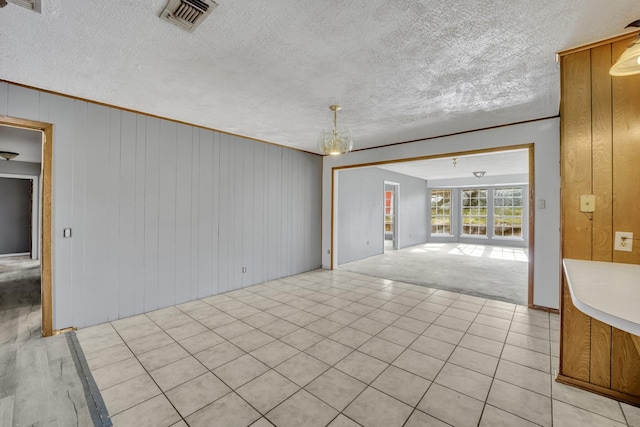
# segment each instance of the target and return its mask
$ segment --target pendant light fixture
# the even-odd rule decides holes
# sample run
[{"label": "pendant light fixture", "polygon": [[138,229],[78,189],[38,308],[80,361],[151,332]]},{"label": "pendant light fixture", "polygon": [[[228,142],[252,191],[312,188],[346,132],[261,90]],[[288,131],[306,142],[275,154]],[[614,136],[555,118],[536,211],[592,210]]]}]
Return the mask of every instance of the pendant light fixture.
[{"label": "pendant light fixture", "polygon": [[19,155],[18,153],[6,151],[0,151],[0,156],[8,161],[12,159],[13,159]]},{"label": "pendant light fixture", "polygon": [[342,108],[338,105],[332,105],[328,107],[334,113],[334,125],[332,130],[322,130],[318,142],[318,148],[321,153],[325,155],[340,155],[351,151],[353,147],[353,140],[351,130],[337,130],[337,111]]},{"label": "pendant light fixture", "polygon": [[[626,49],[610,69],[609,74],[613,76],[627,76],[640,73],[640,34]],[[626,28],[633,27],[640,27],[640,19],[629,24]]]}]

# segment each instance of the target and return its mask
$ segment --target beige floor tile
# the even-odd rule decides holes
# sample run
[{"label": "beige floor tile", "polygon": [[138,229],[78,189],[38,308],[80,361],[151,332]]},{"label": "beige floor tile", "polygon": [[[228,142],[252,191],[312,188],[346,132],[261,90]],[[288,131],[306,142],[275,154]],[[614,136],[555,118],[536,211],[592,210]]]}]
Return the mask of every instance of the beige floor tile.
[{"label": "beige floor tile", "polygon": [[626,423],[623,424],[588,411],[559,401],[553,401],[553,424],[557,426],[570,427],[596,426],[601,427],[625,427]]},{"label": "beige floor tile", "polygon": [[362,316],[363,316],[369,313],[374,310],[374,308],[363,304],[360,304],[356,302],[344,307],[343,310],[346,311]]},{"label": "beige floor tile", "polygon": [[301,390],[295,394],[270,412],[265,417],[278,427],[298,427],[302,426],[309,427],[325,427],[338,413],[335,409],[323,402],[304,390]]},{"label": "beige floor tile", "polygon": [[486,338],[496,341],[504,343],[507,337],[508,332],[507,330],[481,324],[474,322],[467,331],[467,333]]},{"label": "beige floor tile", "polygon": [[515,311],[516,306],[515,304],[502,301],[492,300],[487,300],[485,306],[496,308],[508,311]]},{"label": "beige floor tile", "polygon": [[416,406],[424,394],[431,383],[430,381],[393,366],[389,366],[371,385],[373,387],[411,406]]},{"label": "beige floor tile", "polygon": [[424,301],[419,304],[415,307],[424,310],[433,312],[439,314],[441,314],[449,307],[445,305],[441,305],[433,302],[428,301]]},{"label": "beige floor tile", "polygon": [[367,305],[374,308],[378,308],[388,302],[387,300],[381,299],[370,295],[360,300],[359,299],[359,303]]},{"label": "beige floor tile", "polygon": [[282,341],[298,349],[299,350],[303,351],[314,344],[324,339],[324,337],[311,331],[301,328],[292,333],[281,338],[281,342]]},{"label": "beige floor tile", "polygon": [[173,338],[163,331],[129,341],[127,344],[134,354],[139,355],[173,343],[175,342]]},{"label": "beige floor tile", "polygon": [[189,316],[196,320],[201,320],[212,316],[221,313],[221,311],[211,306],[205,304],[206,306],[193,311],[188,312]]},{"label": "beige floor tile", "polygon": [[411,307],[413,307],[422,301],[421,300],[414,298],[408,297],[405,292],[405,294],[398,296],[393,299],[393,302]]},{"label": "beige floor tile", "polygon": [[551,397],[551,376],[547,373],[531,368],[511,362],[507,360],[501,360],[495,374],[495,378],[540,394]]},{"label": "beige floor tile", "polygon": [[207,368],[200,363],[195,357],[190,356],[169,364],[158,369],[148,372],[154,380],[163,391],[166,391],[207,372]]},{"label": "beige floor tile", "polygon": [[514,313],[512,310],[505,310],[498,308],[485,306],[481,309],[480,313],[485,315],[504,319],[508,320],[512,320]]},{"label": "beige floor tile", "polygon": [[405,314],[412,309],[412,307],[401,304],[391,301],[390,301],[380,307],[379,308],[386,311],[400,315],[404,315]]},{"label": "beige floor tile", "polygon": [[159,395],[117,415],[111,418],[114,427],[167,427],[175,425],[181,418],[173,407],[163,395]]},{"label": "beige floor tile", "polygon": [[327,337],[331,335],[344,327],[345,326],[337,322],[332,321],[325,318],[321,318],[307,325],[305,328],[325,337]]},{"label": "beige floor tile", "polygon": [[499,360],[498,358],[474,351],[466,349],[458,346],[454,351],[449,359],[450,362],[462,367],[478,372],[485,375],[493,377]]},{"label": "beige floor tile", "polygon": [[344,326],[348,325],[354,321],[360,318],[361,316],[342,310],[338,310],[325,317],[327,319],[341,324]]},{"label": "beige floor tile", "polygon": [[432,381],[443,366],[445,362],[441,360],[407,348],[393,363],[393,365],[417,375],[428,380]]},{"label": "beige floor tile", "polygon": [[275,371],[271,370],[249,382],[236,390],[237,393],[261,413],[265,414],[279,404],[299,390],[300,387]]},{"label": "beige floor tile", "polygon": [[551,399],[549,398],[499,380],[495,379],[492,385],[487,402],[488,403],[498,408],[543,426],[551,426]]},{"label": "beige floor tile", "polygon": [[470,325],[471,325],[471,321],[464,320],[452,317],[447,316],[443,314],[438,317],[432,324],[441,326],[462,332],[466,332]]},{"label": "beige floor tile", "polygon": [[181,420],[176,423],[171,425],[170,427],[189,427],[184,420]]},{"label": "beige floor tile", "polygon": [[99,390],[102,390],[146,373],[144,369],[137,359],[132,357],[91,371],[95,382]]},{"label": "beige floor tile", "polygon": [[279,339],[301,328],[285,320],[279,319],[259,328],[261,330],[277,339]]},{"label": "beige floor tile", "polygon": [[327,427],[361,427],[361,425],[350,419],[344,415],[343,414],[339,414]]},{"label": "beige floor tile", "polygon": [[300,351],[293,347],[289,346],[289,345],[278,340],[276,340],[252,352],[251,355],[272,368],[289,359],[299,353]]},{"label": "beige floor tile", "polygon": [[504,411],[490,405],[486,405],[484,409],[481,421],[479,427],[534,427],[538,425]]},{"label": "beige floor tile", "polygon": [[212,373],[208,372],[183,384],[167,392],[166,395],[183,417],[187,416],[230,393],[231,389],[227,386]]},{"label": "beige floor tile", "polygon": [[373,388],[369,387],[352,402],[344,411],[346,415],[360,424],[372,427],[402,427],[412,411],[411,407]]},{"label": "beige floor tile", "polygon": [[162,330],[159,326],[153,323],[145,323],[138,326],[126,328],[118,331],[120,335],[125,342],[128,342],[138,338],[161,332]]},{"label": "beige floor tile", "polygon": [[372,319],[385,324],[385,325],[389,325],[396,321],[400,316],[400,315],[383,310],[379,309],[368,313],[365,317]]},{"label": "beige floor tile", "polygon": [[123,341],[118,334],[114,333],[108,333],[110,334],[79,340],[79,341],[83,351],[85,354],[89,354],[95,352],[101,351],[112,346],[118,345],[123,343]]},{"label": "beige floor tile", "polygon": [[433,294],[426,299],[426,301],[442,305],[447,307],[451,305],[455,300],[455,299],[448,298],[444,297],[441,296],[436,293]]},{"label": "beige floor tile", "polygon": [[260,414],[235,393],[230,393],[222,398],[192,414],[185,419],[190,427],[245,427],[251,424],[260,418]]},{"label": "beige floor tile", "polygon": [[412,319],[421,321],[427,323],[435,322],[440,315],[431,311],[425,310],[418,308],[414,308],[407,312],[404,316]]},{"label": "beige floor tile", "polygon": [[305,353],[299,353],[299,354],[278,365],[275,369],[281,374],[301,387],[303,387],[327,370],[330,366],[313,357],[308,355]]},{"label": "beige floor tile", "polygon": [[373,336],[377,334],[387,327],[387,324],[365,317],[363,317],[348,325],[352,328]]},{"label": "beige floor tile", "polygon": [[418,405],[417,409],[451,425],[462,427],[475,427],[479,422],[483,407],[483,402],[477,400],[437,384],[432,384],[424,397]]},{"label": "beige floor tile", "polygon": [[[451,304],[450,308],[453,308],[466,311],[471,313],[478,314],[487,300],[482,298],[472,297],[469,299],[470,296],[466,295],[461,295],[458,300]],[[470,318],[465,320],[471,320]]]},{"label": "beige floor tile", "polygon": [[409,346],[419,335],[416,333],[405,330],[395,326],[391,325],[383,330],[377,335],[378,337],[402,346]]},{"label": "beige floor tile", "polygon": [[358,348],[359,351],[388,363],[390,363],[405,350],[405,346],[400,346],[380,338],[374,337]]},{"label": "beige floor tile", "polygon": [[115,415],[121,412],[145,401],[161,393],[160,389],[156,385],[149,375],[144,374],[123,382],[101,391],[101,395],[104,401],[110,415]]},{"label": "beige floor tile", "polygon": [[550,332],[549,328],[541,327],[525,323],[513,322],[511,326],[510,331],[529,336],[546,340],[550,340]]},{"label": "beige floor tile", "polygon": [[455,348],[454,345],[425,336],[419,336],[410,346],[409,348],[445,361],[447,360]]},{"label": "beige floor tile", "polygon": [[307,385],[305,389],[323,401],[339,411],[342,411],[358,395],[366,388],[366,384],[336,369],[331,368]]},{"label": "beige floor tile", "polygon": [[245,355],[215,369],[213,373],[225,382],[229,386],[234,389],[250,381],[269,370],[269,367],[250,355],[246,353]]},{"label": "beige floor tile", "polygon": [[507,344],[513,345],[531,350],[545,354],[550,354],[550,343],[549,339],[541,339],[513,332],[509,332],[506,341]]},{"label": "beige floor tile", "polygon": [[547,328],[550,326],[549,313],[542,312],[525,308],[526,312],[517,312],[514,314],[513,321],[516,322],[526,323],[540,327]]},{"label": "beige floor tile", "polygon": [[194,354],[214,346],[221,343],[225,340],[216,334],[210,331],[207,331],[182,340],[178,343],[190,353]]},{"label": "beige floor tile", "polygon": [[449,427],[450,425],[443,422],[425,413],[418,410],[415,410],[410,417],[404,427]]},{"label": "beige floor tile", "polygon": [[509,330],[512,322],[510,320],[489,316],[482,314],[478,314],[476,318],[473,321],[478,324],[489,326],[500,329]]},{"label": "beige floor tile", "polygon": [[469,334],[465,334],[459,344],[459,346],[465,348],[489,355],[495,357],[500,357],[504,346],[502,342],[492,340],[475,335]]},{"label": "beige floor tile", "polygon": [[621,403],[621,407],[623,411],[627,421],[630,427],[640,427],[640,408],[636,407],[623,403]]},{"label": "beige floor tile", "polygon": [[189,356],[189,353],[176,343],[175,343],[138,355],[138,357],[141,364],[149,371],[154,370],[185,357]]},{"label": "beige floor tile", "polygon": [[[598,414],[617,421],[624,423],[625,419],[620,405],[618,401],[567,385],[552,380],[552,396],[554,400],[558,400],[569,404]],[[628,416],[627,421],[631,424]],[[640,408],[637,413],[640,415]]]},{"label": "beige floor tile", "polygon": [[213,332],[228,340],[251,331],[255,329],[253,327],[239,320],[232,322],[227,324],[213,329]]},{"label": "beige floor tile", "polygon": [[484,375],[468,369],[450,363],[446,363],[434,381],[436,383],[484,402],[485,401],[492,383],[492,377]]},{"label": "beige floor tile", "polygon": [[101,351],[92,353],[85,355],[89,367],[92,371],[105,366],[133,357],[133,354],[126,345],[122,343],[107,348]]},{"label": "beige floor tile", "polygon": [[199,322],[208,328],[212,330],[237,321],[238,320],[233,317],[223,312],[219,312],[211,316],[200,319],[199,318]]},{"label": "beige floor tile", "polygon": [[502,359],[507,360],[526,366],[543,371],[543,372],[550,373],[550,356],[548,355],[519,347],[506,344],[504,347],[501,357]]},{"label": "beige floor tile", "polygon": [[144,325],[154,323],[147,315],[143,314],[132,316],[111,322],[112,325],[116,330],[121,331],[128,328],[132,327],[136,327]]},{"label": "beige floor tile", "polygon": [[330,365],[333,365],[338,362],[354,350],[353,349],[337,342],[327,338],[317,343],[305,350],[306,353]]},{"label": "beige floor tile", "polygon": [[257,313],[253,315],[243,319],[243,321],[253,327],[258,328],[265,326],[279,319],[277,317],[268,313],[260,311],[262,312]]},{"label": "beige floor tile", "polygon": [[195,354],[194,356],[209,369],[212,370],[218,367],[238,358],[245,354],[245,352],[232,344],[226,341],[219,344]]},{"label": "beige floor tile", "polygon": [[320,317],[310,313],[303,311],[299,311],[283,319],[298,326],[303,327],[319,319]]},{"label": "beige floor tile", "polygon": [[286,317],[295,313],[300,310],[293,307],[283,304],[272,308],[266,311],[269,313],[280,318],[282,318]]},{"label": "beige floor tile", "polygon": [[446,309],[442,314],[444,316],[455,318],[466,321],[470,322],[474,320],[477,316],[477,312],[473,312],[454,307],[456,303],[461,304],[465,303],[457,301],[452,306]]},{"label": "beige floor tile", "polygon": [[232,343],[246,352],[250,352],[263,346],[275,340],[273,337],[259,330],[255,329],[251,331],[236,337],[230,340],[231,344]]},{"label": "beige floor tile", "polygon": [[322,317],[326,316],[336,311],[337,309],[333,307],[323,304],[316,304],[304,310],[306,311],[316,315]]},{"label": "beige floor tile", "polygon": [[464,334],[464,332],[459,331],[437,325],[430,325],[423,334],[423,335],[449,343],[455,345],[460,341]]},{"label": "beige floor tile", "polygon": [[207,331],[207,328],[200,323],[196,321],[190,321],[190,322],[166,330],[166,333],[171,336],[174,340],[178,341],[201,333]]},{"label": "beige floor tile", "polygon": [[348,346],[352,348],[357,348],[372,337],[371,335],[352,328],[348,326],[331,335],[329,338],[342,344]]},{"label": "beige floor tile", "polygon": [[367,384],[371,383],[388,365],[388,364],[365,354],[355,351],[335,365],[336,368]]}]

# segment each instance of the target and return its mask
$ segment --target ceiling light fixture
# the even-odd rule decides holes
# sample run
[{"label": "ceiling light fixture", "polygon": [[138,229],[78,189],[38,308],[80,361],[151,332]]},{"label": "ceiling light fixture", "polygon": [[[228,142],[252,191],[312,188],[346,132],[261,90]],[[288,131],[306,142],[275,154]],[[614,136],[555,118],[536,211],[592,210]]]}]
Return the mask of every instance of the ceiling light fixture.
[{"label": "ceiling light fixture", "polygon": [[476,178],[480,178],[484,176],[486,173],[486,171],[474,171],[473,174]]},{"label": "ceiling light fixture", "polygon": [[12,159],[13,159],[19,155],[18,153],[6,151],[0,151],[0,156],[8,161]]},{"label": "ceiling light fixture", "polygon": [[351,151],[353,147],[353,138],[350,130],[343,130],[341,131],[337,129],[337,111],[342,108],[338,105],[332,105],[328,107],[334,112],[334,125],[332,130],[322,130],[318,142],[318,149],[325,155],[340,155]]},{"label": "ceiling light fixture", "polygon": [[[613,76],[626,76],[640,73],[640,34],[626,49],[610,69],[609,74]],[[624,28],[635,27],[640,27],[640,19],[629,24]]]},{"label": "ceiling light fixture", "polygon": [[457,158],[453,158],[452,161],[452,162],[454,169],[457,165]]}]

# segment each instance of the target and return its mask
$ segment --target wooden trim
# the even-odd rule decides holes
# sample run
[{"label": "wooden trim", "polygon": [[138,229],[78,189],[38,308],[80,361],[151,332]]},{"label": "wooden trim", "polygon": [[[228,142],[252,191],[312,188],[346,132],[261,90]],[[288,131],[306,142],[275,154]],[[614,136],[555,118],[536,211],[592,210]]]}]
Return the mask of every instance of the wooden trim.
[{"label": "wooden trim", "polygon": [[322,157],[324,157],[317,153],[269,141],[251,137],[246,135],[230,132],[218,129],[174,119],[120,106],[62,93],[50,90],[2,79],[0,81],[6,83],[16,86],[64,97],[110,108],[115,108],[120,110],[163,120],[207,130],[251,140],[290,149]]},{"label": "wooden trim", "polygon": [[69,327],[67,328],[55,330],[53,331],[52,335],[58,335],[74,331],[78,330],[77,329],[76,327]]},{"label": "wooden trim", "polygon": [[585,45],[577,47],[567,49],[557,52],[557,56],[560,57],[583,51],[592,49],[598,47],[616,42],[629,38],[636,37],[640,34],[640,30],[636,29],[627,33],[603,40],[602,40]]},{"label": "wooden trim", "polygon": [[640,397],[621,392],[600,386],[576,379],[560,374],[558,374],[556,378],[557,382],[580,388],[584,390],[627,403],[636,406],[640,406]]},{"label": "wooden trim", "polygon": [[559,309],[550,308],[550,307],[541,306],[533,304],[534,305],[530,305],[529,308],[541,311],[557,314],[559,314]]},{"label": "wooden trim", "polygon": [[334,211],[334,200],[335,202],[334,196],[335,186],[334,182],[335,176],[335,168],[331,168],[331,207],[330,230],[331,234],[330,245],[330,269],[334,271]]},{"label": "wooden trim", "polygon": [[0,125],[25,129],[43,131],[42,187],[43,188],[42,199],[41,250],[40,258],[41,262],[41,290],[42,312],[42,336],[51,336],[53,332],[52,319],[52,260],[52,187],[53,125],[48,123],[41,122],[5,116],[0,116]]},{"label": "wooden trim", "polygon": [[534,308],[534,248],[535,224],[535,211],[536,207],[535,202],[535,152],[534,145],[533,143],[529,145],[528,155],[529,171],[529,211],[528,248],[528,305],[530,308]]},{"label": "wooden trim", "polygon": [[547,120],[561,117],[558,113],[557,115],[527,120],[505,124],[486,127],[440,135],[399,142],[391,143],[383,145],[352,150],[352,152],[364,151],[368,150],[375,149],[409,143],[420,142],[455,136],[471,133],[513,126]]}]

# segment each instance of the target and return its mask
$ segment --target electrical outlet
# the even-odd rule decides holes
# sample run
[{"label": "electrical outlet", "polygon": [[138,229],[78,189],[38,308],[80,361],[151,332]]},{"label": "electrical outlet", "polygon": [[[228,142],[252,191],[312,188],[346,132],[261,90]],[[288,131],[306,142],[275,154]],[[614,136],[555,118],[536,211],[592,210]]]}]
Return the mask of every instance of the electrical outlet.
[{"label": "electrical outlet", "polygon": [[631,252],[633,243],[633,232],[621,232],[617,231],[615,234],[614,246],[614,250]]},{"label": "electrical outlet", "polygon": [[581,195],[580,198],[580,210],[581,212],[590,213],[595,211],[595,196],[593,195]]}]

